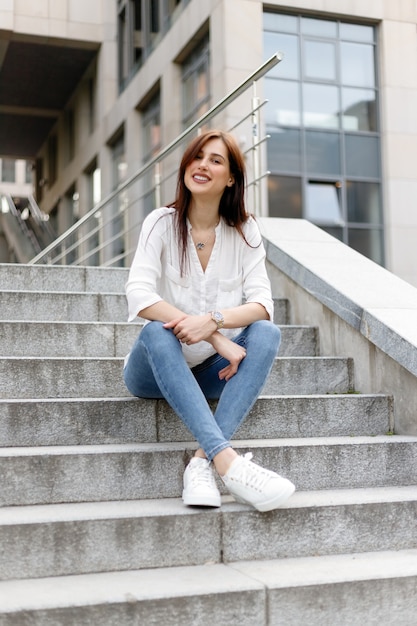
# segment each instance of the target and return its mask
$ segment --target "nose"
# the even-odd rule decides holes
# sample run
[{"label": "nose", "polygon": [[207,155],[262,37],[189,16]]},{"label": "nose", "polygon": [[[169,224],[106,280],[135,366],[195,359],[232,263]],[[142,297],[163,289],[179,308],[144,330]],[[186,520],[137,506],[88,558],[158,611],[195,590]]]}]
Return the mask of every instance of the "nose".
[{"label": "nose", "polygon": [[199,163],[200,170],[201,169],[207,169],[207,157],[202,157]]}]

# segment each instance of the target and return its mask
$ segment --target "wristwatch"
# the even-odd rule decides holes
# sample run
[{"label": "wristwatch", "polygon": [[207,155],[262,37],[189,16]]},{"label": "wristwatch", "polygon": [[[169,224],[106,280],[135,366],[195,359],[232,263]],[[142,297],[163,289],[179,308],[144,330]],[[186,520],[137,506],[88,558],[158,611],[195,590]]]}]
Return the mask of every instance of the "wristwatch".
[{"label": "wristwatch", "polygon": [[224,325],[224,318],[221,312],[217,311],[210,311],[211,319],[216,323],[217,327],[218,330],[222,328]]}]

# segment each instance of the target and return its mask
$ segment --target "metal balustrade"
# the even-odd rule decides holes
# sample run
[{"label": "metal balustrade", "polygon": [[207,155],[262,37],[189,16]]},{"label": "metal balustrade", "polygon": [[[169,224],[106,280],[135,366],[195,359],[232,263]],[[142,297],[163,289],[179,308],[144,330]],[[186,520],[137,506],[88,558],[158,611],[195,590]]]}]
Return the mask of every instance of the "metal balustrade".
[{"label": "metal balustrade", "polygon": [[153,209],[174,200],[176,179],[180,157],[179,149],[212,120],[244,94],[252,88],[252,95],[247,113],[239,117],[238,121],[227,130],[235,135],[243,129],[247,130],[251,137],[250,146],[241,146],[248,164],[248,175],[247,192],[251,210],[256,215],[260,214],[262,202],[262,181],[268,174],[263,165],[263,145],[269,136],[262,136],[261,111],[267,100],[261,101],[257,94],[257,81],[282,60],[284,54],[277,52],[228,94],[153,157],[109,195],[95,206],[64,233],[28,262],[32,264],[98,265],[103,266],[124,266],[130,263],[144,217]]}]

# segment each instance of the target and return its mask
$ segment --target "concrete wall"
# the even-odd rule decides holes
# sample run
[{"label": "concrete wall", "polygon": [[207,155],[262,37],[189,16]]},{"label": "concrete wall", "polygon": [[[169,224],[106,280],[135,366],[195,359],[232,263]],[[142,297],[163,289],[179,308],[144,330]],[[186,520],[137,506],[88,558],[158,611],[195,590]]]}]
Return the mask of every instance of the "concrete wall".
[{"label": "concrete wall", "polygon": [[265,239],[269,272],[275,297],[287,297],[291,304],[291,322],[318,326],[320,330],[320,349],[322,355],[334,355],[355,358],[355,389],[362,393],[388,393],[394,395],[395,433],[417,436],[417,289],[340,242],[305,220],[261,218],[260,223]]}]

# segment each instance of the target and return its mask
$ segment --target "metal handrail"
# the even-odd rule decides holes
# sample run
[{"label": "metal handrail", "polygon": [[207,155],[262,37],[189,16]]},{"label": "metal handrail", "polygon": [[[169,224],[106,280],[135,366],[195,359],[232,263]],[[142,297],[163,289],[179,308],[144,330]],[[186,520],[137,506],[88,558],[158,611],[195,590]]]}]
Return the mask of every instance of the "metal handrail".
[{"label": "metal handrail", "polygon": [[[103,199],[42,251],[29,261],[29,264],[35,264],[48,257],[53,250],[63,243],[95,215],[116,198],[125,190],[170,154],[197,129],[201,127],[221,112],[257,81],[261,78],[283,59],[283,53],[277,52],[252,73],[238,86],[211,108],[173,140],[164,147],[152,158]],[[259,115],[259,111],[264,103],[256,102],[252,108],[251,114],[243,119],[245,119],[251,115]],[[258,174],[252,184],[260,180],[265,176]],[[258,141],[254,143],[250,149],[257,150]]]}]

